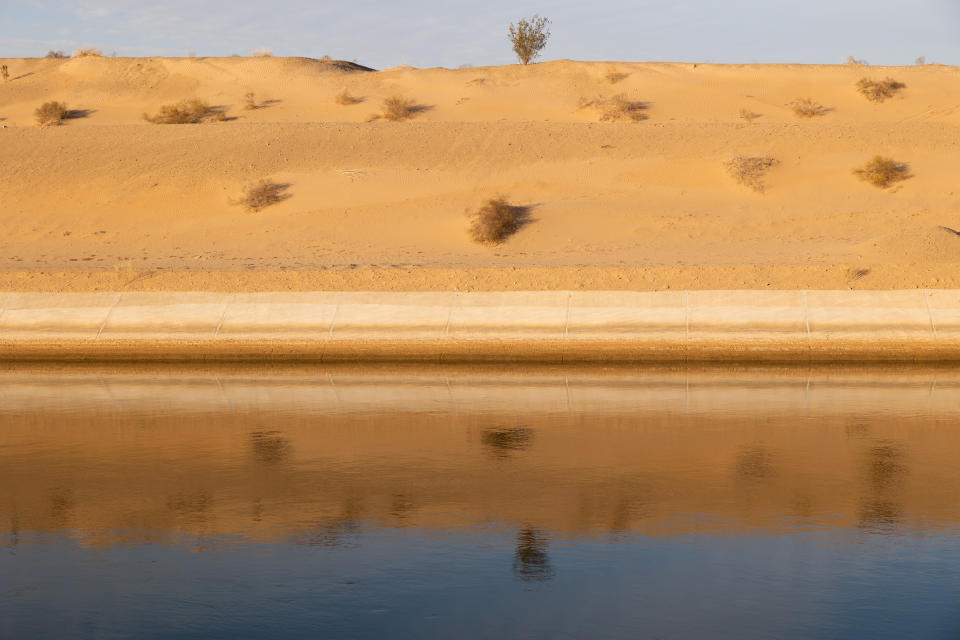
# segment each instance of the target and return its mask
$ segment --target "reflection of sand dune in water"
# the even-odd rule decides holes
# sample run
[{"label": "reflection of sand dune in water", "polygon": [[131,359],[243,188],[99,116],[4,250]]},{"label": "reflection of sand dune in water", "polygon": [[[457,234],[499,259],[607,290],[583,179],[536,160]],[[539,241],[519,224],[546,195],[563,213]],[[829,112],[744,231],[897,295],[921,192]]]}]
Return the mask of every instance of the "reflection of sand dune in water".
[{"label": "reflection of sand dune in water", "polygon": [[709,530],[781,531],[801,526],[886,533],[911,531],[936,523],[955,526],[954,482],[960,371],[941,369],[675,369],[653,370],[536,369],[527,371],[484,369],[274,370],[262,380],[263,369],[117,371],[47,369],[37,372],[11,370],[0,375],[0,524],[19,535],[38,530],[69,531],[91,543],[185,535],[201,537],[208,546],[226,534],[328,545],[354,544],[367,528],[376,526],[442,528],[494,522],[518,532],[517,572],[537,575],[538,550],[554,535],[671,534]]}]

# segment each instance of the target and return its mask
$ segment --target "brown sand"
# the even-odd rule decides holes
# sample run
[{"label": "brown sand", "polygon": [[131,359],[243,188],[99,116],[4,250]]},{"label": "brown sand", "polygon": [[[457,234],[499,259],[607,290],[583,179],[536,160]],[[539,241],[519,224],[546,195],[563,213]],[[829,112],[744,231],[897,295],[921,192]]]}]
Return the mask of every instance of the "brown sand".
[{"label": "brown sand", "polygon": [[[960,228],[960,189],[956,182],[960,134],[960,69],[936,65],[894,68],[855,66],[638,64],[559,61],[535,65],[448,70],[399,68],[372,73],[300,58],[156,59],[83,58],[66,60],[6,59],[12,78],[0,90],[0,290],[88,291],[93,290],[521,289],[960,288],[960,237],[939,227]],[[531,208],[531,221],[506,243],[492,248],[476,245],[468,238],[466,213],[497,193]],[[198,125],[151,125],[140,118],[166,104],[194,96],[223,107],[232,120]],[[766,193],[756,193],[731,180],[722,164],[736,154],[771,156],[781,161],[768,175]],[[873,188],[850,173],[878,153],[909,163],[911,178],[887,190]],[[290,185],[288,200],[255,214],[232,204],[245,182],[266,177]],[[648,119],[637,123],[599,122],[600,113],[580,102],[620,94],[647,103]],[[425,107],[409,122],[366,122],[385,97],[400,94]],[[855,91],[858,78],[889,76],[907,84],[901,95],[882,104],[870,103]],[[32,110],[48,99],[64,101],[83,115],[44,130],[32,124]],[[819,118],[797,119],[788,103],[809,96],[831,110]],[[345,88],[363,102],[338,106],[333,98]],[[263,108],[243,110],[244,94],[252,90]],[[628,75],[614,85],[604,77],[611,68]],[[739,118],[741,108],[761,115],[751,124]]]}]

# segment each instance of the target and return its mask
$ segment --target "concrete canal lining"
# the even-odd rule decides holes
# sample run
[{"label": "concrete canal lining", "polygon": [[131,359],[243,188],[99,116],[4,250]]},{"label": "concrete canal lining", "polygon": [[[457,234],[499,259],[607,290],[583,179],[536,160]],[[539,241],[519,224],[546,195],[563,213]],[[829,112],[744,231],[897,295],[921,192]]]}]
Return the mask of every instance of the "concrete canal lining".
[{"label": "concrete canal lining", "polygon": [[239,360],[588,362],[677,361],[960,361],[960,290],[829,291],[730,290],[718,291],[312,292],[212,293],[208,292],[48,293],[0,292],[0,360]]}]

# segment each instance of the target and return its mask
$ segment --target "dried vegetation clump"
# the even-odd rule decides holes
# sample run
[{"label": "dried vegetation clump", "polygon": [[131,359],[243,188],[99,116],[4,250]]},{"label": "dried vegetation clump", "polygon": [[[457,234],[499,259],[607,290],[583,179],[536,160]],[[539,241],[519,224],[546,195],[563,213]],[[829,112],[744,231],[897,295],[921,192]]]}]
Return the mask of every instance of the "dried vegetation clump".
[{"label": "dried vegetation clump", "polygon": [[629,74],[623,72],[619,72],[615,69],[612,68],[608,70],[604,78],[611,84],[615,84],[625,79]]},{"label": "dried vegetation clump", "polygon": [[580,108],[596,108],[600,114],[600,120],[613,122],[622,121],[638,122],[649,118],[645,112],[649,106],[645,102],[629,100],[625,94],[620,94],[607,98],[598,98],[593,100],[581,99],[579,103]]},{"label": "dried vegetation clump", "polygon": [[857,83],[858,92],[872,102],[877,102],[881,103],[890,98],[894,97],[901,89],[905,88],[905,84],[894,80],[889,77],[881,81],[876,81],[863,77]]},{"label": "dried vegetation clump", "polygon": [[905,163],[901,163],[889,158],[877,155],[863,167],[853,169],[853,174],[859,178],[879,188],[886,188],[895,183],[909,178],[909,167]]},{"label": "dried vegetation clump", "polygon": [[522,64],[526,65],[539,56],[551,34],[546,26],[550,24],[549,19],[535,15],[529,19],[521,19],[516,25],[510,24],[508,32],[508,37],[512,44],[514,52]]},{"label": "dried vegetation clump", "polygon": [[244,97],[244,109],[249,110],[256,110],[261,106],[256,102],[256,97],[254,92],[247,92]]},{"label": "dried vegetation clump", "polygon": [[475,242],[486,244],[497,244],[501,243],[518,230],[525,223],[527,216],[527,208],[509,204],[504,197],[497,197],[489,200],[477,211],[473,214],[470,226],[470,235]]},{"label": "dried vegetation clump", "polygon": [[57,50],[58,51],[53,50],[49,50],[45,57],[49,59],[64,59],[68,57],[63,51]]},{"label": "dried vegetation clump", "polygon": [[337,94],[335,98],[336,104],[346,106],[357,104],[363,102],[364,98],[351,95],[345,88],[344,90]]},{"label": "dried vegetation clump", "polygon": [[6,65],[0,65],[0,76],[4,81],[5,82],[9,80],[9,73],[8,66]]},{"label": "dried vegetation clump", "polygon": [[372,115],[368,120],[373,121],[381,119],[391,121],[402,121],[410,119],[425,108],[417,104],[413,101],[399,96],[392,96],[384,100],[382,106],[380,113]]},{"label": "dried vegetation clump", "polygon": [[285,192],[289,185],[274,182],[267,179],[262,179],[244,186],[243,194],[238,200],[232,201],[232,204],[242,206],[250,212],[257,212],[267,207],[281,202],[289,197]]},{"label": "dried vegetation clump", "polygon": [[61,124],[64,119],[68,118],[70,112],[65,104],[57,101],[51,101],[43,104],[34,111],[35,122],[40,126],[57,126]]},{"label": "dried vegetation clump", "polygon": [[761,117],[761,115],[753,112],[746,108],[741,108],[739,111],[739,117],[751,124],[757,118]]},{"label": "dried vegetation clump", "polygon": [[101,50],[94,48],[79,48],[74,51],[71,57],[77,58],[86,57],[103,57],[103,54]]},{"label": "dried vegetation clump", "polygon": [[765,189],[764,178],[768,171],[780,161],[773,158],[754,156],[736,156],[724,165],[730,175],[739,183],[759,193],[763,193]]},{"label": "dried vegetation clump", "polygon": [[797,117],[810,118],[820,116],[826,114],[828,109],[811,98],[799,98],[790,103],[792,111]]},{"label": "dried vegetation clump", "polygon": [[188,99],[175,104],[166,105],[162,106],[156,115],[143,114],[143,118],[147,121],[154,124],[194,124],[209,120],[225,120],[223,112],[213,108],[207,103],[198,99]]}]

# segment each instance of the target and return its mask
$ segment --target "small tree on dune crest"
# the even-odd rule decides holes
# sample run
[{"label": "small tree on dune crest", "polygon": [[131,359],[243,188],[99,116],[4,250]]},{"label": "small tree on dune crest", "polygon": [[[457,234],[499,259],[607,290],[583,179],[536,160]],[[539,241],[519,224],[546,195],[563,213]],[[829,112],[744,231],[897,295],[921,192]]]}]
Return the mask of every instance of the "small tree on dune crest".
[{"label": "small tree on dune crest", "polygon": [[521,19],[516,25],[512,24],[509,27],[509,38],[513,46],[513,50],[522,64],[527,65],[538,56],[545,47],[548,39],[551,35],[546,26],[551,22],[546,18],[535,15],[529,19]]}]

